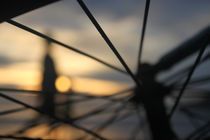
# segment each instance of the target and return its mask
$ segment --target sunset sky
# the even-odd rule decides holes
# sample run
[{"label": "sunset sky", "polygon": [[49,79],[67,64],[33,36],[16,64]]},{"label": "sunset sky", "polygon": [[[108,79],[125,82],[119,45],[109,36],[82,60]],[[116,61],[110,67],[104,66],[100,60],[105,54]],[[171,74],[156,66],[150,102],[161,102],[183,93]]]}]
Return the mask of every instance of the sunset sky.
[{"label": "sunset sky", "polygon": [[[155,63],[163,54],[194,34],[206,26],[210,25],[210,0],[204,0],[200,1],[196,0],[175,0],[177,1],[153,0],[151,3],[146,33],[142,60],[145,62]],[[118,67],[123,68],[117,59],[96,30],[80,7],[76,0],[63,0],[38,9],[15,18],[14,20],[26,25],[43,33],[50,29],[53,33],[52,37],[58,40],[83,51],[100,58]],[[34,89],[38,88],[41,80],[41,73],[42,67],[41,63],[44,55],[43,47],[44,43],[43,39],[15,27],[7,23],[1,23],[0,28],[0,83],[1,87],[6,86],[14,86]],[[83,0],[87,5],[117,49],[134,73],[136,69],[138,50],[145,0]],[[113,89],[120,89],[120,84],[110,86],[108,81],[116,81],[128,86],[133,84],[131,78],[104,66],[95,61],[54,44],[53,56],[59,74],[72,77],[78,81],[85,78],[81,85],[86,85],[83,83],[89,83],[92,88],[86,91],[93,91],[94,86],[101,89],[95,89],[95,92],[104,92],[105,88],[109,93]],[[88,82],[86,79],[93,78]],[[95,86],[98,84],[103,86]]]}]

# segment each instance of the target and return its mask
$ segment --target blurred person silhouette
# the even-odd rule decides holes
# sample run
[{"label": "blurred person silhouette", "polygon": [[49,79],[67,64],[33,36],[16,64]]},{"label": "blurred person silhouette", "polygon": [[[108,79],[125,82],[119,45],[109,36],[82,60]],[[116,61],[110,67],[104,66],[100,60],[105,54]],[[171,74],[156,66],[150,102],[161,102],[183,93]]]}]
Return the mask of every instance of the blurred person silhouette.
[{"label": "blurred person silhouette", "polygon": [[[71,106],[68,102],[70,99],[65,96],[56,96],[57,92],[58,94],[55,83],[58,76],[58,74],[56,70],[56,68],[52,55],[53,45],[52,47],[52,42],[48,40],[44,40],[44,47],[45,45],[44,52],[44,56],[42,62],[42,73],[41,92],[38,97],[39,107],[39,108],[43,113],[48,115],[49,116],[55,116],[60,118],[69,119],[70,119],[71,112],[68,111],[72,111]],[[55,121],[48,118],[42,117],[42,114],[37,115],[39,116],[35,116],[35,118],[26,122],[26,125],[22,128],[15,132],[15,134],[20,134],[41,124],[46,124],[51,126],[52,130],[59,126]],[[64,103],[67,102],[65,106],[61,107],[56,106],[56,101],[57,99]],[[47,31],[45,35],[50,36],[53,34],[49,31]]]},{"label": "blurred person silhouette", "polygon": [[[55,85],[56,78],[58,77],[53,59],[51,55],[53,47],[50,41],[48,40],[46,40],[45,43],[45,55],[43,60],[43,64],[42,81],[42,93],[40,96],[41,100],[41,104],[40,109],[44,112],[49,115],[53,115],[54,116],[56,111],[55,108],[55,95],[57,91]],[[51,36],[52,33],[48,31],[47,30],[47,35],[50,36]]]},{"label": "blurred person silhouette", "polygon": [[[69,110],[70,112],[70,104],[66,104],[62,106],[56,106],[56,101],[61,102],[69,102],[70,99],[66,98],[66,96],[56,96],[56,92],[57,94],[58,92],[56,88],[56,79],[58,79],[59,75],[56,70],[56,68],[52,55],[53,45],[52,47],[52,42],[48,40],[47,40],[43,43],[45,43],[45,53],[44,58],[42,64],[43,71],[42,74],[42,93],[40,96],[41,104],[40,109],[45,113],[49,115],[56,116],[62,118],[70,119]],[[52,32],[48,31],[47,30],[46,35],[51,36],[52,36]]]},{"label": "blurred person silhouette", "polygon": [[[38,97],[39,107],[40,110],[44,113],[50,116],[55,116],[56,114],[55,96],[57,91],[55,85],[56,78],[58,77],[53,59],[53,58],[51,55],[53,47],[50,41],[46,40],[44,40],[44,47],[45,45],[44,55],[42,63],[42,75],[41,92]],[[20,129],[16,132],[15,133],[19,134],[24,133],[24,132],[45,122],[42,121],[46,119],[44,116],[42,119],[42,114],[37,115],[39,116],[35,116],[35,118],[31,120],[28,121],[24,127]],[[49,124],[53,124],[55,122],[51,121],[48,121],[45,123]],[[51,36],[51,32],[47,31],[46,34],[46,35]]]}]

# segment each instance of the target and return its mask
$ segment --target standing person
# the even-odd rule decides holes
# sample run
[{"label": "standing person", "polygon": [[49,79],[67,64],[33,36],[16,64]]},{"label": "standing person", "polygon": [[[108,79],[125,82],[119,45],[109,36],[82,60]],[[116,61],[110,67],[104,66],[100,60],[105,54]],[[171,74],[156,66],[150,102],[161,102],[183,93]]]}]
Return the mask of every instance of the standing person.
[{"label": "standing person", "polygon": [[[55,97],[57,91],[55,85],[55,81],[57,77],[57,74],[53,60],[53,59],[51,56],[52,49],[51,42],[49,41],[45,41],[45,51],[44,58],[42,64],[42,79],[41,88],[42,92],[40,94],[38,99],[40,103],[40,108],[39,108],[42,112],[51,116],[55,116],[56,112]],[[16,133],[20,134],[23,133],[28,130],[41,124],[39,123],[41,122],[43,123],[41,118],[43,117],[40,114],[28,122],[27,123],[24,127],[16,132]],[[48,34],[49,36],[49,33]]]},{"label": "standing person", "polygon": [[[57,91],[55,86],[55,82],[57,77],[57,73],[55,67],[54,62],[51,55],[52,50],[52,46],[50,41],[47,40],[45,46],[45,54],[43,62],[43,66],[42,81],[42,86],[41,103],[41,110],[47,114],[50,115],[55,115],[55,95]],[[49,36],[49,33],[48,34]]]}]

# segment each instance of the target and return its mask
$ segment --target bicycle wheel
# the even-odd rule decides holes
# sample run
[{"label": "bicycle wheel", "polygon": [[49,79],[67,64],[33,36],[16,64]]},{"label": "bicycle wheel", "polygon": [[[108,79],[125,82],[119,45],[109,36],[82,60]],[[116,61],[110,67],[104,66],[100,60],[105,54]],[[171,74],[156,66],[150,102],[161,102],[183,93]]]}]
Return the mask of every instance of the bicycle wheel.
[{"label": "bicycle wheel", "polygon": [[[42,119],[38,119],[33,120],[28,123],[24,124],[26,126],[22,127],[17,125],[13,128],[12,132],[6,130],[6,132],[2,131],[2,138],[15,138],[13,139],[35,138],[40,137],[38,138],[68,139],[86,139],[97,138],[102,139],[106,138],[111,139],[138,139],[142,138],[145,134],[145,129],[147,130],[149,126],[145,123],[147,118],[144,111],[142,104],[136,105],[131,98],[133,98],[133,92],[136,85],[140,87],[142,86],[142,79],[138,80],[135,74],[130,70],[129,66],[136,67],[135,56],[133,56],[134,52],[136,54],[136,58],[138,57],[137,50],[138,52],[138,47],[132,50],[126,46],[133,44],[134,40],[131,38],[137,36],[136,32],[132,37],[128,37],[128,33],[132,31],[136,31],[138,28],[138,23],[135,28],[132,26],[125,29],[120,27],[119,24],[124,25],[128,23],[133,25],[136,19],[128,16],[125,14],[133,14],[138,7],[136,2],[133,2],[133,4],[129,5],[130,2],[125,1],[121,2],[111,2],[98,3],[94,6],[95,2],[87,3],[88,7],[92,6],[93,10],[105,12],[102,5],[109,3],[109,6],[113,6],[113,11],[110,11],[107,13],[115,11],[117,14],[110,18],[116,19],[116,22],[111,22],[112,26],[108,26],[110,23],[104,25],[105,27],[114,32],[119,29],[120,36],[116,39],[120,40],[118,43],[116,40],[115,44],[118,44],[122,39],[124,45],[122,50],[119,48],[116,49],[110,40],[101,27],[98,23],[83,2],[79,0],[79,3],[93,23],[105,41],[120,61],[118,61],[109,49],[104,49],[106,44],[101,42],[104,41],[98,37],[92,37],[94,33],[97,35],[95,30],[93,33],[86,29],[86,25],[77,23],[86,23],[87,18],[85,18],[84,12],[82,17],[77,19],[82,11],[78,12],[79,5],[75,1],[71,2],[67,1],[56,3],[52,7],[52,11],[63,11],[67,10],[65,6],[70,6],[75,13],[70,15],[69,22],[65,16],[64,20],[67,24],[61,24],[60,16],[55,20],[61,28],[60,32],[64,32],[65,28],[70,22],[72,18],[76,21],[72,23],[74,28],[83,28],[84,32],[79,31],[71,30],[72,34],[66,33],[66,37],[68,34],[74,38],[73,33],[78,35],[75,38],[75,46],[81,46],[80,44],[84,41],[84,43],[87,48],[84,47],[80,48],[86,52],[96,51],[95,57],[89,54],[84,52],[77,48],[76,49],[68,45],[68,37],[66,43],[63,43],[45,35],[15,21],[11,20],[7,20],[7,22],[44,38],[56,44],[64,47],[86,56],[103,64],[114,70],[108,73],[112,79],[116,78],[120,80],[117,82],[121,84],[114,84],[121,89],[120,85],[124,85],[122,89],[127,89],[125,90],[121,91],[117,88],[119,92],[109,84],[103,82],[104,85],[109,85],[102,87],[109,92],[103,93],[107,96],[98,97],[98,96],[79,94],[81,91],[86,92],[90,92],[94,93],[94,88],[91,88],[84,90],[87,83],[93,83],[92,86],[101,86],[99,81],[90,80],[86,80],[84,83],[79,85],[79,79],[77,78],[73,78],[73,91],[68,92],[71,94],[61,94],[55,95],[61,100],[56,103],[57,108],[64,106],[73,108],[74,114],[67,117],[63,115],[59,116],[60,114],[54,115],[56,116],[47,114],[38,108],[34,106],[37,104],[32,102],[34,96],[22,96],[18,94],[12,95],[8,92],[17,93],[29,93],[38,94],[38,91],[12,89],[1,89],[1,90],[9,93],[13,98],[9,97],[5,94],[1,94],[1,97],[13,102],[12,104],[18,104],[24,106],[19,108],[11,109],[9,105],[6,103],[7,108],[0,114],[5,115],[9,114],[11,118],[16,118],[16,116],[20,115],[20,121],[16,121],[21,124],[27,118],[25,114],[27,113],[31,114],[30,110],[25,112],[18,112],[25,110],[28,108],[33,110],[38,113],[47,115],[48,116],[47,120],[45,117],[41,117]],[[202,130],[198,129],[198,133],[188,129],[188,128],[192,128],[191,124],[187,124],[186,127],[190,132],[184,131],[179,132],[180,127],[177,122],[183,121],[183,117],[178,115],[174,117],[176,122],[172,122],[173,126],[175,127],[175,131],[179,137],[185,137],[192,132],[193,134],[188,137],[190,138],[194,138],[194,133],[196,134],[196,137],[200,137],[204,138],[209,136],[208,130],[209,126],[207,122],[208,118],[205,108],[208,106],[202,107],[204,116],[197,116],[185,105],[180,105],[180,111],[183,111],[186,115],[193,122],[191,123],[196,125],[195,129],[203,125],[205,126]],[[72,67],[72,65],[76,65],[74,61],[79,61],[78,66],[71,71],[71,76],[75,73],[76,76],[87,76],[87,73],[94,72],[88,75],[91,77],[98,78],[109,78],[106,74],[106,72],[97,74],[96,68],[89,68],[85,70],[85,73],[81,74],[80,69],[86,68],[91,65],[93,67],[97,67],[97,69],[104,68],[102,65],[97,65],[93,62],[89,62],[88,65],[82,62],[85,59],[76,57],[72,57],[73,60],[68,63],[71,66],[66,66],[61,63],[58,68],[60,68],[61,73],[70,73],[68,72]],[[173,85],[171,90],[176,94],[177,89],[179,89],[182,81],[180,79],[176,80],[179,76],[177,73],[175,76],[169,72],[170,79],[175,78],[175,82],[171,82],[172,84],[169,83],[167,79],[163,79],[160,83],[164,85],[169,86]],[[149,7],[149,2],[148,0],[145,7],[145,11],[140,48],[143,46],[144,34],[146,28],[146,24]],[[199,75],[197,80],[190,82],[194,88],[196,83],[203,82],[202,85],[208,84],[209,78],[206,76],[203,77]],[[116,6],[119,6],[119,3],[125,5],[125,9],[126,8],[135,9],[132,12],[125,11],[123,18],[120,15],[122,9],[115,9]],[[47,14],[42,17],[41,18],[46,19],[46,20],[50,26],[49,21],[57,17],[53,14],[52,19],[47,16],[46,15],[51,14],[46,12],[43,7],[40,11],[37,11],[40,16],[42,12],[43,13]],[[103,18],[103,13],[98,12],[94,12],[99,18],[100,23],[106,22]],[[65,51],[63,54],[63,61],[68,59],[69,52]],[[205,58],[201,58],[202,62],[208,60],[208,54],[205,54]],[[197,92],[202,93],[206,95],[203,90],[199,88],[198,91],[193,90],[193,92]],[[127,60],[130,56],[132,59],[128,60],[129,67],[124,59],[126,55]],[[25,15],[28,16],[36,19],[36,14],[32,13],[31,15]],[[32,24],[36,26],[31,25],[33,28],[42,23],[36,22]],[[39,56],[40,52],[38,48],[35,56],[29,56],[34,57]],[[80,86],[81,86],[83,90],[78,90],[76,83]],[[170,107],[170,100],[174,100],[173,95],[169,100],[169,105],[165,105]],[[151,134],[146,133],[145,139],[149,138]],[[181,72],[179,77],[181,78],[186,75]],[[199,104],[193,102],[192,105],[199,107]],[[9,120],[7,123],[12,121],[6,117],[1,120]],[[118,82],[123,80],[128,82],[130,84]],[[103,58],[103,59],[107,58],[107,61],[103,61],[97,57]],[[55,54],[59,54],[59,52],[64,50],[57,50]],[[141,1],[137,3],[142,4],[142,8],[144,2]],[[88,41],[93,38],[93,44]],[[191,70],[189,66],[185,73]],[[121,76],[124,74],[129,76],[132,78],[127,78],[127,76]],[[32,19],[28,18],[28,23],[30,23]],[[208,63],[202,63],[207,67],[208,67]],[[118,68],[123,66],[125,70],[120,69]],[[90,22],[88,27],[88,28],[92,28]],[[126,34],[122,36],[121,30]],[[206,120],[203,122],[198,122],[198,120]],[[37,78],[41,73],[36,73]],[[91,46],[99,46],[98,49]],[[121,74],[115,74],[117,70]],[[28,120],[30,120],[32,116],[30,114]],[[139,49],[143,52],[148,50]],[[100,9],[95,9],[98,5]],[[110,61],[112,62],[112,64],[106,63]],[[26,80],[25,84],[28,84],[28,80]],[[112,95],[107,95],[110,91]],[[25,20],[20,18],[16,20]],[[115,26],[112,24],[114,23],[118,24]],[[58,29],[58,38],[60,38]],[[205,68],[201,67],[200,71]],[[82,35],[88,33],[84,37]],[[70,42],[70,44],[74,44],[74,42]],[[111,52],[109,54],[103,52]],[[122,53],[123,58],[119,54]],[[183,65],[187,65],[185,61]],[[175,67],[174,71],[178,71]],[[130,86],[130,90],[126,88]],[[194,110],[198,111],[201,109],[196,109]],[[24,101],[24,103],[19,101],[20,100]],[[51,27],[56,26],[52,24]],[[12,29],[14,27],[8,26]],[[157,56],[161,54],[156,53]],[[72,133],[68,134],[70,130]],[[152,19],[154,16],[149,17]],[[83,40],[88,39],[86,42]],[[32,43],[28,43],[29,46]],[[119,53],[118,53],[117,49],[119,49]],[[199,49],[195,50],[199,52]],[[145,82],[143,79],[143,85]],[[137,102],[140,102],[137,98]],[[202,106],[204,103],[202,100]],[[201,112],[197,113],[201,115]],[[111,35],[115,33],[111,33],[110,37]],[[147,80],[147,78],[142,78]],[[183,87],[183,92],[185,89]],[[189,92],[191,89],[189,87]],[[95,89],[95,94],[97,91]],[[140,12],[143,13],[143,10]],[[77,12],[76,16],[74,15]],[[113,91],[116,90],[116,93]],[[27,37],[29,38],[33,36]],[[113,66],[115,65],[119,67]],[[128,41],[124,40],[127,39]],[[112,55],[113,57],[109,56]],[[27,17],[26,20],[27,23]]]}]

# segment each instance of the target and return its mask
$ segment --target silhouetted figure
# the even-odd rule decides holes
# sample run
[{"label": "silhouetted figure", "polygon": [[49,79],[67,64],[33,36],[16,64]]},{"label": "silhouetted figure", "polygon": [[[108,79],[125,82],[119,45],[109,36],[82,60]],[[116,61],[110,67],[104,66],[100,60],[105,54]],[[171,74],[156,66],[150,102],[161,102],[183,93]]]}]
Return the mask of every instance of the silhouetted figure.
[{"label": "silhouetted figure", "polygon": [[183,43],[167,54],[162,57],[161,58],[155,65],[145,64],[141,64],[138,69],[137,73],[137,77],[142,81],[142,87],[137,87],[135,90],[135,96],[130,100],[133,102],[137,104],[142,103],[144,106],[149,124],[152,134],[153,139],[156,140],[172,140],[177,139],[170,125],[169,121],[168,116],[166,113],[165,105],[164,104],[164,100],[165,96],[171,93],[172,86],[167,87],[162,84],[155,79],[158,73],[169,69],[187,57],[191,55],[203,47],[206,47],[209,43],[210,45],[210,27],[208,27],[203,30],[194,36],[190,39]]},{"label": "silhouetted figure", "polygon": [[[50,41],[45,41],[45,53],[43,61],[42,70],[43,68],[42,75],[42,83],[41,87],[42,93],[39,94],[39,102],[40,104],[39,109],[46,114],[53,116],[57,115],[56,114],[55,96],[57,91],[55,85],[55,81],[57,77],[57,74],[53,60],[51,56],[51,52],[52,48],[51,43]],[[20,134],[21,134],[30,129],[32,129],[32,128],[45,123],[49,125],[52,125],[56,122],[51,120],[49,121],[48,117],[46,122],[46,118],[41,116],[42,114],[37,115],[39,116],[35,116],[35,118],[26,123],[26,125],[15,133]],[[49,33],[48,34],[49,36]]]},{"label": "silhouetted figure", "polygon": [[42,86],[42,91],[43,93],[41,95],[41,110],[50,115],[55,115],[55,95],[57,91],[55,86],[55,82],[57,77],[57,75],[55,67],[53,60],[51,56],[51,50],[52,48],[51,43],[50,41],[46,41],[46,52],[43,63]]}]

